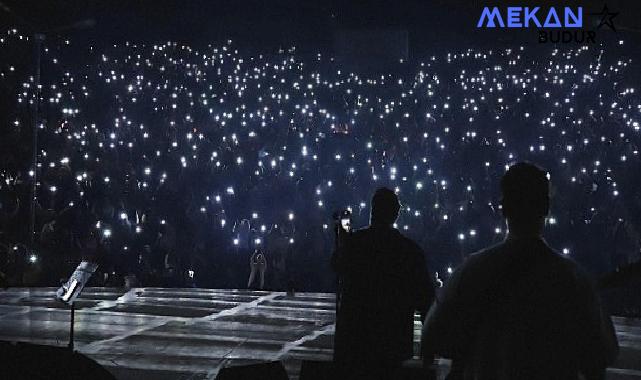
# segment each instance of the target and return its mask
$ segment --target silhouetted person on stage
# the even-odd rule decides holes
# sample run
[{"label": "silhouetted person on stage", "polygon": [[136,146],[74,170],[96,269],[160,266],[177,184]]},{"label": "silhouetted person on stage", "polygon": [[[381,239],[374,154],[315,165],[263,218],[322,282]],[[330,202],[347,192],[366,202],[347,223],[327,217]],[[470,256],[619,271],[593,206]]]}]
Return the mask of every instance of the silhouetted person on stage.
[{"label": "silhouetted person on stage", "polygon": [[338,368],[350,372],[343,374],[343,378],[375,378],[388,379],[396,368],[413,354],[413,324],[415,310],[425,315],[434,297],[434,288],[427,271],[424,255],[420,247],[393,227],[399,214],[400,206],[397,196],[392,190],[382,188],[377,190],[372,199],[370,227],[349,233],[338,227],[337,248],[332,257],[332,267],[337,272],[340,282],[337,297],[339,297],[334,348],[334,358]]},{"label": "silhouetted person on stage", "polygon": [[[252,289],[256,289],[263,290],[265,282],[265,274],[267,263],[264,255],[259,249],[255,249],[255,250],[250,259],[250,270],[251,270],[247,285],[247,288]],[[258,281],[258,285],[254,285],[254,281]]]},{"label": "silhouetted person on stage", "polygon": [[537,167],[526,162],[511,166],[501,181],[502,199],[502,211],[507,220],[508,236],[502,243],[472,255],[458,268],[448,282],[441,298],[430,311],[423,329],[422,345],[424,360],[429,363],[434,354],[454,359],[448,379],[500,380],[525,379],[579,379],[580,373],[588,380],[605,378],[605,367],[617,357],[618,345],[610,318],[603,314],[598,297],[589,279],[577,264],[553,251],[542,238],[542,232],[549,209],[549,183],[546,173]]}]

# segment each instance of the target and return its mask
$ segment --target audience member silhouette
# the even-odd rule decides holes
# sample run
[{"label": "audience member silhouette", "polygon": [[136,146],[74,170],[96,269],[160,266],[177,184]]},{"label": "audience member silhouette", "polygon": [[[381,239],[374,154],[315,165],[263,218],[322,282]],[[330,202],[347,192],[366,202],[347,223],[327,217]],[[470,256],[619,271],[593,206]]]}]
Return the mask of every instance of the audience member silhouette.
[{"label": "audience member silhouette", "polygon": [[434,299],[434,288],[429,277],[423,252],[417,244],[402,235],[393,225],[398,217],[400,206],[398,198],[392,190],[381,188],[375,192],[371,202],[370,227],[349,233],[339,229],[337,248],[332,257],[332,265],[340,279],[337,310],[337,318],[334,349],[334,359],[338,367],[344,371],[343,378],[389,379],[402,362],[413,355],[413,340],[414,312],[419,311],[423,317]]},{"label": "audience member silhouette", "polygon": [[605,378],[605,367],[617,357],[618,345],[610,317],[604,315],[594,288],[585,273],[572,260],[557,253],[546,244],[542,233],[550,205],[548,176],[543,170],[529,163],[519,163],[509,168],[501,181],[503,214],[507,220],[508,230],[507,238],[500,244],[471,255],[453,274],[439,299],[429,313],[423,327],[422,347],[425,364],[430,364],[434,354],[453,359],[449,379],[499,380],[516,379],[578,379],[581,374],[587,380]]},{"label": "audience member silhouette", "polygon": [[[247,285],[247,288],[250,288],[262,290],[264,289],[265,281],[265,274],[267,266],[267,262],[264,255],[260,249],[255,249],[255,250],[250,259],[250,270],[251,270]],[[254,285],[254,281],[258,281],[258,285]]]}]

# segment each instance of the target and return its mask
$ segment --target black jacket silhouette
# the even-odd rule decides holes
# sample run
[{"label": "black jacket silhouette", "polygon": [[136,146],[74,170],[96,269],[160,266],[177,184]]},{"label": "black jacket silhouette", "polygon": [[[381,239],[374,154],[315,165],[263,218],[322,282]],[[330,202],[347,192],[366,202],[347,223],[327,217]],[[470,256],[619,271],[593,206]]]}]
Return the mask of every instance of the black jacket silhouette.
[{"label": "black jacket silhouette", "polygon": [[341,284],[339,291],[340,300],[337,317],[334,352],[336,362],[363,366],[394,366],[413,355],[413,331],[415,310],[425,315],[434,297],[434,288],[427,271],[425,259],[420,247],[395,229],[385,225],[373,225],[368,228],[356,231],[341,238],[341,243],[332,258],[332,266],[339,276]]},{"label": "black jacket silhouette", "polygon": [[556,253],[539,237],[508,238],[503,243],[470,256],[450,279],[440,300],[430,311],[424,326],[422,345],[425,357],[437,354],[454,359],[449,379],[499,380],[518,379],[578,379],[580,372],[587,379],[604,379],[606,365],[614,359],[618,347],[611,320],[603,314],[596,294],[589,279],[574,262]]}]

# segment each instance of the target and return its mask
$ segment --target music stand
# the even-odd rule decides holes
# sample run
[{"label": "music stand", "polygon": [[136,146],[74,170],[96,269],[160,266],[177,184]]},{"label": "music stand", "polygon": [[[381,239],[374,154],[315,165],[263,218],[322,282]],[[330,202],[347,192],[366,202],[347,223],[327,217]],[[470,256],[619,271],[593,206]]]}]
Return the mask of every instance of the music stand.
[{"label": "music stand", "polygon": [[69,344],[68,345],[69,349],[73,351],[74,347],[74,330],[75,308],[75,301],[82,291],[92,275],[96,270],[99,264],[86,261],[82,261],[75,270],[65,284],[64,284],[57,290],[56,295],[59,300],[71,307],[70,328]]}]

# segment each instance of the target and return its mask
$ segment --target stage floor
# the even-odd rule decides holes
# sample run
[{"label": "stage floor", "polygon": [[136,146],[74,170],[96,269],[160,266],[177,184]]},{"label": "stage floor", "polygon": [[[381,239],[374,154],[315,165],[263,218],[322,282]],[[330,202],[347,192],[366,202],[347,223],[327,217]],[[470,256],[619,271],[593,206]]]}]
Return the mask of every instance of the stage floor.
[{"label": "stage floor", "polygon": [[[283,360],[291,379],[297,379],[301,360],[331,360],[334,328],[334,295],[325,293],[299,293],[294,296],[279,292],[213,289],[193,289],[137,288],[129,291],[113,288],[87,288],[77,303],[75,332],[76,349],[96,360],[120,379],[214,379],[220,368],[264,361]],[[54,299],[55,288],[11,288],[0,292],[0,340],[17,341],[63,346],[68,342],[70,310]],[[614,318],[622,352],[616,366],[608,371],[608,379],[641,379],[641,320]],[[439,367],[441,375],[446,372],[447,363],[441,360]],[[417,341],[421,322],[417,320],[415,325]]]}]

